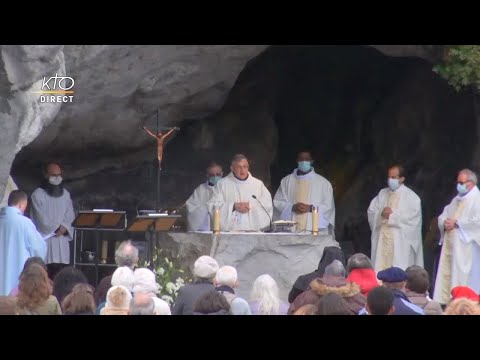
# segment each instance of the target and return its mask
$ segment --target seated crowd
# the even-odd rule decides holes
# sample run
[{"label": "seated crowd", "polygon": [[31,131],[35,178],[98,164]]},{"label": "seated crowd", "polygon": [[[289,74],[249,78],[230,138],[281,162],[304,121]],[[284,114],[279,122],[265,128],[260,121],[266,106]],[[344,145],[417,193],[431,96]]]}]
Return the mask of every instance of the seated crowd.
[{"label": "seated crowd", "polygon": [[466,286],[452,289],[450,302],[444,309],[429,297],[429,275],[422,267],[414,266],[404,269],[392,267],[376,273],[368,257],[363,254],[355,254],[346,261],[344,253],[338,247],[326,247],[317,269],[310,273],[299,276],[288,295],[288,303],[281,299],[276,281],[269,274],[261,274],[251,286],[249,299],[244,299],[236,294],[239,285],[237,269],[231,266],[219,266],[216,260],[208,256],[201,256],[195,262],[193,268],[194,281],[181,287],[172,307],[158,296],[160,287],[156,282],[155,275],[150,269],[138,267],[138,250],[130,241],[126,241],[117,249],[115,259],[118,266],[113,274],[102,279],[95,290],[78,268],[68,267],[61,270],[52,281],[48,277],[45,264],[41,258],[33,257],[26,261],[19,279],[19,284],[8,296],[0,297],[0,314],[35,315],[238,315],[446,315],[480,315],[479,295]]}]

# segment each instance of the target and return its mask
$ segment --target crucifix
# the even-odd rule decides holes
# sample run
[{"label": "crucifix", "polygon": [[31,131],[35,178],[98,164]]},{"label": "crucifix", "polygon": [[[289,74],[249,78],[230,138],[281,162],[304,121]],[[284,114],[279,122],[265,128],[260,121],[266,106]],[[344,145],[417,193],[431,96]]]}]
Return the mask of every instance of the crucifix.
[{"label": "crucifix", "polygon": [[166,138],[170,136],[173,132],[180,129],[177,127],[170,128],[167,132],[163,132],[163,133],[159,131],[159,125],[158,110],[157,113],[157,135],[151,131],[144,125],[143,128],[147,133],[149,135],[155,138],[157,142],[157,157],[158,161],[157,176],[156,202],[156,211],[160,210],[159,209],[160,203],[160,182],[161,164],[163,157],[163,151],[166,144],[165,142]]}]

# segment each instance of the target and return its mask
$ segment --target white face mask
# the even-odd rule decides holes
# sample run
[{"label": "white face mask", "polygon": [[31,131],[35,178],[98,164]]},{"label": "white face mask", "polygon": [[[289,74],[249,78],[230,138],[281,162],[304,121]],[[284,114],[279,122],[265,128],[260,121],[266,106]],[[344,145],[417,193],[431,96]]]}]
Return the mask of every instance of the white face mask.
[{"label": "white face mask", "polygon": [[401,183],[400,184],[399,179],[395,179],[389,178],[388,180],[388,184],[389,188],[393,191],[395,191],[400,187]]},{"label": "white face mask", "polygon": [[59,185],[61,184],[63,179],[62,180],[62,176],[50,176],[49,179],[49,183],[53,185]]}]

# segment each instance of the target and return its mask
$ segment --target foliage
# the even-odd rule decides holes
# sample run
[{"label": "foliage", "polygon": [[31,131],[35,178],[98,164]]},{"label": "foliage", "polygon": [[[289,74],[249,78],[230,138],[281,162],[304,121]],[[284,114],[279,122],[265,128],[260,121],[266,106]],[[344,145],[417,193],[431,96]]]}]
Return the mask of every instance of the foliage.
[{"label": "foliage", "polygon": [[471,85],[475,86],[478,89],[480,89],[480,45],[446,45],[444,48],[443,59],[436,65],[435,65],[433,70],[446,80],[458,91]]},{"label": "foliage", "polygon": [[139,266],[151,268],[156,277],[156,281],[159,286],[159,296],[164,300],[171,305],[173,304],[178,294],[178,290],[191,279],[180,276],[185,273],[178,264],[178,258],[170,259],[166,256],[164,256],[163,250],[157,247],[154,251],[153,258],[153,265],[150,267],[150,263],[144,260],[139,261]]}]

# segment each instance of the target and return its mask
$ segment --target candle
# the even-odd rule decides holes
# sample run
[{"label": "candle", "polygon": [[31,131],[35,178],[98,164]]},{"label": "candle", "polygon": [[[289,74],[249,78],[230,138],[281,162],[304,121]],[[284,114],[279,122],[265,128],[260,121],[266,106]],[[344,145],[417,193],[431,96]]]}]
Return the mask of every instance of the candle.
[{"label": "candle", "polygon": [[102,242],[101,257],[102,263],[106,263],[107,256],[108,250],[108,242],[107,240],[103,240]]},{"label": "candle", "polygon": [[312,232],[314,235],[318,235],[318,209],[315,207],[313,207],[312,214]]},{"label": "candle", "polygon": [[218,234],[220,231],[220,213],[218,209],[219,208],[215,208],[213,216],[213,232],[214,234]]}]

